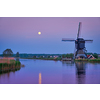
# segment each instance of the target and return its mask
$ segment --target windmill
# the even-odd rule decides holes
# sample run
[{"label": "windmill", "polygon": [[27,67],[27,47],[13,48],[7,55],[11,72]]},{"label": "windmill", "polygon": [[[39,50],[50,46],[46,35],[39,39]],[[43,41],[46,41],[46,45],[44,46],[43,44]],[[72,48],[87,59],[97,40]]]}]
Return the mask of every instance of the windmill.
[{"label": "windmill", "polygon": [[62,41],[66,41],[75,42],[75,49],[74,54],[74,58],[79,58],[77,57],[83,58],[87,58],[86,51],[87,51],[85,47],[85,43],[87,42],[91,42],[90,43],[94,41],[92,40],[85,40],[82,38],[80,38],[80,34],[81,22],[79,22],[78,32],[77,35],[77,39],[75,40],[76,39],[63,38]]}]

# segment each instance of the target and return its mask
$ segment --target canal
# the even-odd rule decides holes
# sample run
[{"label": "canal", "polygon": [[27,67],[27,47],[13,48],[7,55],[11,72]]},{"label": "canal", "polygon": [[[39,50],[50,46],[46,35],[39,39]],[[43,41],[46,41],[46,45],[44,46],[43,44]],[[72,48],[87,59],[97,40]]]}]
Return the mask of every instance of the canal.
[{"label": "canal", "polygon": [[41,60],[25,59],[20,59],[20,62],[26,66],[24,67],[23,67],[19,70],[7,73],[4,73],[0,74],[0,84],[100,84],[100,64],[98,63],[92,63],[80,62],[74,63],[76,62],[61,61],[45,60]]}]

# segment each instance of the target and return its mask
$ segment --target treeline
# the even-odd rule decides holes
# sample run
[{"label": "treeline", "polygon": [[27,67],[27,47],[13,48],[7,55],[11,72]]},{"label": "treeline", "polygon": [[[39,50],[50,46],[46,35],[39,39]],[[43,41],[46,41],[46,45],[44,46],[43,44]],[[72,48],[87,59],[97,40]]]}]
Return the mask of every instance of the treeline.
[{"label": "treeline", "polygon": [[[3,54],[0,54],[1,57],[14,57],[27,58],[60,58],[58,59],[63,58],[67,58],[65,57],[69,58],[73,58],[74,56],[74,54],[72,53],[67,54],[69,53],[66,54],[34,54],[20,53],[18,52],[15,54],[14,55],[11,49],[7,49],[3,51]],[[98,58],[98,54],[96,53],[87,53],[87,55],[92,55],[96,58]]]},{"label": "treeline", "polygon": [[[73,58],[74,56],[74,54],[73,53],[65,54],[31,54],[23,53],[19,54],[18,51],[16,54],[12,54],[11,57],[15,57],[26,58],[52,58],[57,57],[64,58],[68,57],[66,58]],[[91,53],[86,54],[88,55],[92,55],[91,54],[96,58],[98,58],[98,54],[94,53],[95,54]],[[5,55],[4,54],[0,54],[0,57],[5,57]]]},{"label": "treeline", "polygon": [[[18,56],[17,57],[24,58],[31,57],[35,57],[35,56],[39,57],[46,56],[44,57],[49,56],[47,57],[54,56],[61,56],[63,54],[33,54],[21,53],[22,54],[17,54]],[[16,57],[16,53],[15,55],[14,53],[11,57]],[[1,54],[0,53],[0,57],[3,57],[5,55]]]},{"label": "treeline", "polygon": [[[54,57],[59,58],[65,58],[66,57],[70,58],[71,56],[71,58],[75,55],[71,53],[69,54],[31,54],[23,53],[19,54],[21,53],[15,53],[17,54],[12,54],[11,58],[12,57],[16,57],[25,58],[56,58]],[[0,57],[4,57],[6,55],[0,54]]]},{"label": "treeline", "polygon": [[68,54],[62,54],[62,58],[67,58],[65,57],[69,58],[73,58],[74,56],[74,54],[72,53]]},{"label": "treeline", "polygon": [[[19,57],[22,58],[44,58],[42,57],[48,58],[57,56],[61,56],[63,54],[30,54],[22,53],[24,54],[19,54]],[[16,54],[13,54],[13,57],[16,57]]]}]

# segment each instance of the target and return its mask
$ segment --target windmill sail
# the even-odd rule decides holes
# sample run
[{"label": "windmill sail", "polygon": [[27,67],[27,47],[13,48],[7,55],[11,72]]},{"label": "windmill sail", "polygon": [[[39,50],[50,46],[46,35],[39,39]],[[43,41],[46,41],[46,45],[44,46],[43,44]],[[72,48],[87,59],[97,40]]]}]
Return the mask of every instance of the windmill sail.
[{"label": "windmill sail", "polygon": [[62,41],[75,41],[75,39],[65,38],[63,38]]},{"label": "windmill sail", "polygon": [[78,39],[80,35],[80,34],[81,22],[79,22],[78,32],[77,37]]},{"label": "windmill sail", "polygon": [[85,40],[85,43],[92,43],[94,41],[92,40]]}]

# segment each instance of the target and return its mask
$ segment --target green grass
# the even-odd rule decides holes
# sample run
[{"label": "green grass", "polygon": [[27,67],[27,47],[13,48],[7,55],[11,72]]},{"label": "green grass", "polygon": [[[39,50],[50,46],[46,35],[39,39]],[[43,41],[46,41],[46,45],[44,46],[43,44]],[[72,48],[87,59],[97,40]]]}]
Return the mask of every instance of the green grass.
[{"label": "green grass", "polygon": [[100,62],[100,59],[76,59],[73,61],[83,61],[94,62]]},{"label": "green grass", "polygon": [[88,61],[88,59],[76,59],[73,61]]}]

